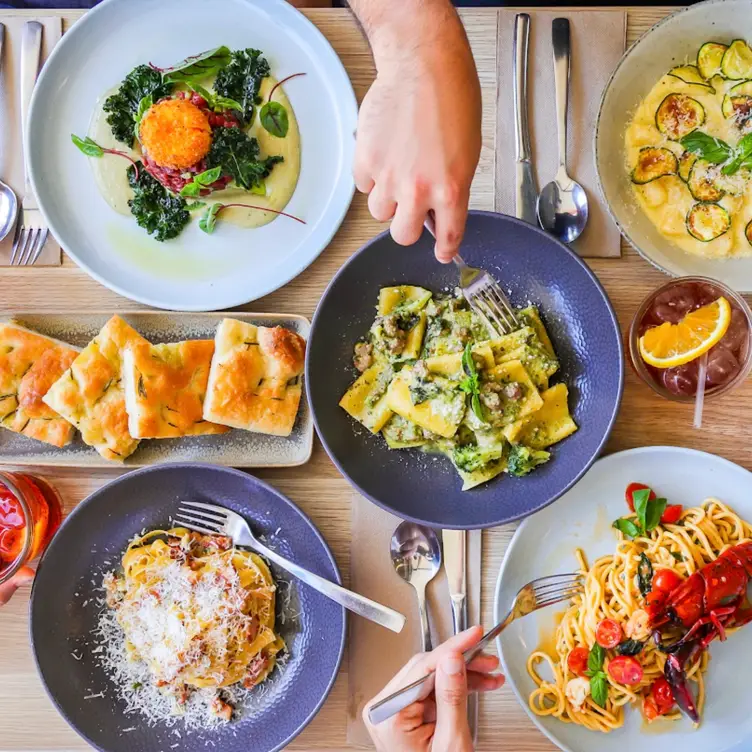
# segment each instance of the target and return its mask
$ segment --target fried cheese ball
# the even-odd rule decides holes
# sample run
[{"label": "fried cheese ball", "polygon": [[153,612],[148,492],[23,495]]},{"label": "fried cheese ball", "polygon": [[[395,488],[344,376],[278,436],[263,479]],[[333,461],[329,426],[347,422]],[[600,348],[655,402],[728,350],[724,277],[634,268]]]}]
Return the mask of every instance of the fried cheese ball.
[{"label": "fried cheese ball", "polygon": [[207,115],[195,105],[185,99],[166,99],[151,106],[141,120],[139,134],[140,141],[147,154],[159,166],[180,169],[190,168],[206,156],[211,145],[212,135]]}]

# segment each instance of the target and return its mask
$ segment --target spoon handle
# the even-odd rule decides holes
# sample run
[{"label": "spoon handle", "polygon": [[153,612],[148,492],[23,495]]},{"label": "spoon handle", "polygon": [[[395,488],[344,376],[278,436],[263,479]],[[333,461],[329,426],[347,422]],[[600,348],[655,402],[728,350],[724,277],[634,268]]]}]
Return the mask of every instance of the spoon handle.
[{"label": "spoon handle", "polygon": [[555,95],[560,168],[566,169],[567,134],[568,94],[569,89],[571,48],[570,43],[570,24],[567,18],[555,18],[552,23],[552,40],[554,68]]},{"label": "spoon handle", "polygon": [[23,28],[21,55],[21,105],[22,139],[24,147],[25,195],[31,195],[32,191],[29,180],[28,161],[26,157],[27,146],[26,134],[29,108],[40,65],[43,27],[39,21],[28,21]]},{"label": "spoon handle", "polygon": [[421,641],[422,653],[430,652],[433,648],[428,615],[425,590],[425,585],[420,586],[416,582],[416,589],[421,625]]}]

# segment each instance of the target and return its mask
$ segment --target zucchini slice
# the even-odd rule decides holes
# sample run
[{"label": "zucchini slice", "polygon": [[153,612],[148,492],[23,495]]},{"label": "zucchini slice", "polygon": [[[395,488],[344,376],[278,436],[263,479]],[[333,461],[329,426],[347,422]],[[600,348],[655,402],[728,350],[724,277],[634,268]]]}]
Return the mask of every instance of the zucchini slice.
[{"label": "zucchini slice", "polygon": [[691,170],[698,158],[695,153],[688,151],[684,151],[678,161],[678,176],[687,184]]},{"label": "zucchini slice", "polygon": [[678,168],[678,161],[676,156],[669,148],[643,147],[639,152],[636,165],[632,172],[631,178],[633,183],[640,184],[645,184],[664,176],[677,174]]},{"label": "zucchini slice", "polygon": [[732,87],[725,95],[722,104],[722,113],[726,119],[734,119],[740,126],[746,123],[752,116],[752,80],[746,80]]},{"label": "zucchini slice", "polygon": [[726,45],[713,42],[707,42],[701,46],[697,56],[697,68],[704,79],[708,80],[717,75],[721,75],[721,64],[724,54],[728,48]]},{"label": "zucchini slice", "polygon": [[655,117],[657,129],[668,138],[677,141],[697,129],[705,122],[706,114],[703,105],[695,99],[686,95],[673,93],[666,96],[657,109]]},{"label": "zucchini slice", "polygon": [[724,196],[725,192],[716,182],[716,174],[710,173],[712,166],[703,160],[697,159],[690,169],[687,184],[691,194],[697,201],[704,202],[715,202],[719,200]]},{"label": "zucchini slice", "polygon": [[752,221],[750,221],[746,226],[745,231],[745,235],[751,246],[752,244]]},{"label": "zucchini slice", "polygon": [[721,63],[721,72],[727,79],[736,80],[752,78],[752,49],[744,40],[738,39],[733,41],[724,54]]},{"label": "zucchini slice", "polygon": [[698,67],[693,65],[685,65],[673,68],[669,71],[669,75],[679,79],[686,83],[695,84],[705,87],[712,92],[714,88],[708,83],[702,75]]},{"label": "zucchini slice", "polygon": [[696,239],[703,242],[709,242],[719,237],[727,232],[731,225],[731,221],[728,211],[716,203],[701,202],[694,205],[688,212],[686,223],[689,234]]}]

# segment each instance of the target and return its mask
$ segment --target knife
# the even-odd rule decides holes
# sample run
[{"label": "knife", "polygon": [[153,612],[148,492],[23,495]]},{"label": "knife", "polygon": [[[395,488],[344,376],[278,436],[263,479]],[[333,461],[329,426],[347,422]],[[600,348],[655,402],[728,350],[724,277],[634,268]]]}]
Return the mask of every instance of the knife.
[{"label": "knife", "polygon": [[[466,560],[467,532],[463,530],[443,530],[442,534],[443,550],[443,558],[452,608],[454,635],[466,629],[468,625]],[[468,717],[472,739],[475,744],[477,734],[478,716],[478,698],[477,693],[471,693],[468,697]]]},{"label": "knife", "polygon": [[537,192],[532,164],[532,152],[529,139],[527,96],[527,80],[530,16],[524,12],[516,15],[513,45],[513,87],[514,93],[516,182],[515,201],[515,216],[538,227],[536,207],[537,201]]}]

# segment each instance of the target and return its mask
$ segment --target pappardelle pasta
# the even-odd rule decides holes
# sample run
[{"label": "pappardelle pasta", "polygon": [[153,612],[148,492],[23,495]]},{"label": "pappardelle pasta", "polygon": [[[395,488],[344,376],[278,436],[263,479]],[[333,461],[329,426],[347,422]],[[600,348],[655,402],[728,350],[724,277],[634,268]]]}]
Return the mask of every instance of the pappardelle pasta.
[{"label": "pappardelle pasta", "polygon": [[173,695],[176,714],[196,689],[215,689],[201,694],[208,700],[208,712],[223,721],[231,721],[234,709],[231,699],[222,689],[239,683],[245,690],[258,685],[270,675],[285,644],[275,631],[275,582],[265,561],[253,552],[237,550],[228,537],[203,535],[181,528],[154,530],[132,540],[122,559],[122,573],[108,572],[104,582],[107,606],[114,610],[125,637],[125,650],[130,661],[140,661],[146,664],[153,682],[164,693]]},{"label": "pappardelle pasta", "polygon": [[[723,556],[733,554],[732,548],[752,539],[752,526],[719,500],[711,497],[698,506],[685,509],[678,505],[664,506],[656,512],[652,529],[648,512],[646,531],[637,514],[617,521],[614,526],[621,530],[615,552],[589,563],[582,549],[574,552],[584,579],[584,592],[574,598],[570,607],[560,616],[552,644],[542,645],[528,657],[527,669],[536,686],[529,696],[529,708],[538,716],[552,716],[566,723],[575,723],[593,731],[609,732],[623,726],[627,705],[637,706],[648,723],[660,719],[675,721],[681,717],[676,677],[687,684],[697,721],[705,703],[705,677],[710,657],[705,645],[717,635],[707,626],[699,626],[696,638],[707,638],[701,650],[693,651],[686,663],[679,666],[680,674],[665,672],[667,660],[674,652],[665,639],[667,635],[678,640],[684,637],[677,615],[684,600],[680,588],[690,576]],[[724,616],[726,634],[744,623],[733,614]],[[630,484],[628,498],[635,487],[645,492],[645,486]],[[665,631],[667,622],[669,633],[656,632],[656,624]],[[745,601],[740,595],[736,609]],[[651,504],[655,495],[648,489]],[[671,619],[663,616],[668,609]]]},{"label": "pappardelle pasta", "polygon": [[504,472],[521,477],[549,460],[548,448],[578,430],[569,412],[567,387],[563,382],[550,386],[548,381],[559,371],[559,363],[537,308],[531,306],[517,312],[523,328],[499,339],[491,339],[481,319],[471,310],[461,294],[437,296],[422,287],[398,286],[380,289],[376,319],[365,337],[355,345],[354,365],[360,374],[339,403],[342,408],[374,434],[381,434],[390,449],[416,448],[449,457],[463,481],[463,491],[479,485]]}]

